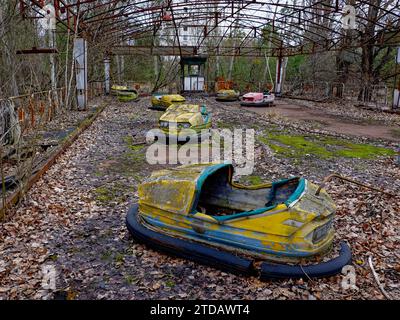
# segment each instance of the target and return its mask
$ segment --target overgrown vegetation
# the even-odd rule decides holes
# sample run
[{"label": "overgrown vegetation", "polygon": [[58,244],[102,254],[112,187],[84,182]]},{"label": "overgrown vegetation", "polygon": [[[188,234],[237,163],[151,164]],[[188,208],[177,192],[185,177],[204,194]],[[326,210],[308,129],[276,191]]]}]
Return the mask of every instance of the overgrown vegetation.
[{"label": "overgrown vegetation", "polygon": [[255,175],[248,175],[244,176],[241,176],[239,180],[239,183],[246,185],[258,185],[264,183],[265,183],[259,176]]},{"label": "overgrown vegetation", "polygon": [[391,156],[395,154],[394,150],[367,144],[360,144],[351,142],[347,140],[339,139],[330,137],[312,136],[291,135],[271,133],[267,133],[266,135],[259,137],[259,141],[269,146],[277,155],[292,158],[302,158],[310,156],[326,159],[330,158],[339,157],[351,158],[372,159],[381,156]]}]

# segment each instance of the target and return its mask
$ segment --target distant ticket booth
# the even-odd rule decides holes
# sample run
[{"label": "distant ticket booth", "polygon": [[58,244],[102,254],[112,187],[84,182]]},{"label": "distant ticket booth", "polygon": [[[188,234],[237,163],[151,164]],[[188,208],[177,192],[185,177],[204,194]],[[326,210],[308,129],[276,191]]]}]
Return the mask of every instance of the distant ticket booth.
[{"label": "distant ticket booth", "polygon": [[207,58],[203,56],[193,56],[189,57],[182,57],[181,59],[182,83],[182,92],[205,92],[205,78],[204,74],[205,69],[205,65]]}]

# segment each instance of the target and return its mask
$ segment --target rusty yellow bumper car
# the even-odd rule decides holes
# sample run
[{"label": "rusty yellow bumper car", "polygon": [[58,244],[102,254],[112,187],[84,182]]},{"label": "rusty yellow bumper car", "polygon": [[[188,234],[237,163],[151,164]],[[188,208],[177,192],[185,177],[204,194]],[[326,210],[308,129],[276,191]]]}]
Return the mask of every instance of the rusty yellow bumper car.
[{"label": "rusty yellow bumper car", "polygon": [[111,95],[116,96],[117,96],[119,91],[129,90],[127,86],[117,85],[112,85],[111,90]]},{"label": "rusty yellow bumper car", "polygon": [[121,102],[125,102],[138,101],[139,99],[139,97],[138,92],[134,89],[127,89],[125,90],[119,90],[117,94],[118,100]]},{"label": "rusty yellow bumper car", "polygon": [[129,230],[135,239],[157,249],[231,272],[259,275],[261,279],[280,278],[300,278],[329,276],[338,273],[351,259],[351,253],[347,244],[341,243],[340,255],[328,261],[316,264],[298,264],[310,258],[323,255],[332,245],[334,236],[333,221],[335,213],[335,205],[324,189],[316,196],[317,186],[306,179],[295,177],[257,186],[248,187],[232,182],[233,167],[229,164],[198,164],[178,167],[171,169],[154,172],[148,180],[139,186],[139,202],[129,210],[126,221]]},{"label": "rusty yellow bumper car", "polygon": [[166,94],[156,93],[152,95],[151,102],[151,107],[150,105],[149,109],[161,110],[163,111],[165,110],[173,104],[181,104],[185,103],[185,98],[182,96],[178,94]]},{"label": "rusty yellow bumper car", "polygon": [[216,100],[219,101],[225,101],[227,102],[238,101],[239,99],[240,94],[239,91],[228,89],[222,89],[217,92]]},{"label": "rusty yellow bumper car", "polygon": [[212,123],[212,118],[205,105],[185,104],[178,105],[172,104],[159,119],[159,125],[160,133],[170,141],[174,139],[177,141],[187,141],[192,137],[198,138],[202,139],[210,135],[210,130]]}]

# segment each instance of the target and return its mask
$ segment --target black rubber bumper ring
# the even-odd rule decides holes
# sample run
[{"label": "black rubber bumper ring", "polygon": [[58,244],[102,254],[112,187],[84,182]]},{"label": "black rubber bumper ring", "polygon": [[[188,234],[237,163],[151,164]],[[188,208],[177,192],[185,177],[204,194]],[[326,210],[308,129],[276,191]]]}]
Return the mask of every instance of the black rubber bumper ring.
[{"label": "black rubber bumper ring", "polygon": [[344,242],[340,242],[341,247],[339,256],[328,261],[319,264],[306,266],[280,264],[276,264],[265,262],[261,263],[261,272],[260,279],[263,280],[290,278],[298,279],[301,278],[305,279],[309,278],[326,277],[340,273],[343,267],[351,263],[351,259],[352,257],[350,247]]},{"label": "black rubber bumper ring", "polygon": [[253,260],[242,258],[228,252],[220,250],[196,243],[168,236],[148,229],[139,222],[138,211],[138,206],[136,203],[129,211],[126,217],[126,224],[131,234],[137,241],[145,244],[153,248],[176,256],[194,261],[198,263],[203,264],[236,274],[251,275],[256,274],[253,265]]}]

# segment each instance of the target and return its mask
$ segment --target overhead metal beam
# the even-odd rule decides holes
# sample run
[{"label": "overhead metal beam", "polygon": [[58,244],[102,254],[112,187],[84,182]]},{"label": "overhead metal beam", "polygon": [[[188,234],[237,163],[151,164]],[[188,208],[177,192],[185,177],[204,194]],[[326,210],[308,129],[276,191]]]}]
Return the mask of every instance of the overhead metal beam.
[{"label": "overhead metal beam", "polygon": [[[223,40],[229,37],[229,32],[233,27],[235,19],[239,20],[238,26],[247,33],[250,29],[256,37],[262,39],[262,29],[272,25],[271,43],[282,48],[281,52],[285,52],[302,54],[305,47],[309,51],[310,46],[315,53],[321,50],[335,50],[339,48],[345,49],[347,44],[343,40],[346,36],[341,27],[340,20],[345,0],[336,0],[331,2],[324,0],[309,1],[308,4],[293,1],[259,0],[242,0],[238,1],[228,0],[207,0],[203,1],[189,0],[185,1],[169,0],[159,3],[143,0],[80,0],[72,2],[65,0],[50,0],[56,8],[58,21],[63,24],[72,31],[76,30],[73,25],[79,21],[78,32],[80,36],[84,33],[92,40],[98,43],[103,43],[104,47],[117,46],[121,44],[121,38],[125,41],[139,39],[143,39],[160,36],[156,32],[165,26],[162,16],[164,11],[168,8],[172,14],[172,23],[175,33],[175,46],[180,47],[178,29],[185,24],[195,25],[197,23],[202,32],[197,35],[197,45],[199,52],[203,47],[205,41],[213,37],[212,30],[217,27],[221,27],[222,33],[214,44],[217,47],[223,46]],[[352,44],[359,46],[370,45],[375,41],[376,45],[382,45],[382,41],[389,45],[396,45],[397,37],[387,36],[386,31],[399,32],[399,27],[392,28],[400,18],[400,9],[397,3],[390,0],[383,0],[378,8],[375,0],[359,0],[354,5],[357,11],[356,20],[361,29],[372,23],[376,26],[378,34],[385,33],[383,37],[374,37],[373,41],[361,37],[361,33],[355,34]],[[21,14],[26,15],[30,8],[36,10],[43,7],[45,1],[37,0],[20,0],[20,8]],[[370,21],[367,13],[364,9],[372,6],[379,9],[381,13],[376,21]],[[245,48],[248,44],[247,37],[240,43],[238,51],[246,52]],[[206,15],[207,6],[215,6],[215,10]],[[205,26],[202,20],[215,22]]]},{"label": "overhead metal beam", "polygon": [[167,56],[191,56],[195,54],[196,50],[196,46],[180,46],[180,50],[177,46],[155,46],[151,47],[147,46],[133,46],[126,45],[122,46],[115,46],[110,49],[110,53],[113,55],[144,55]]}]

